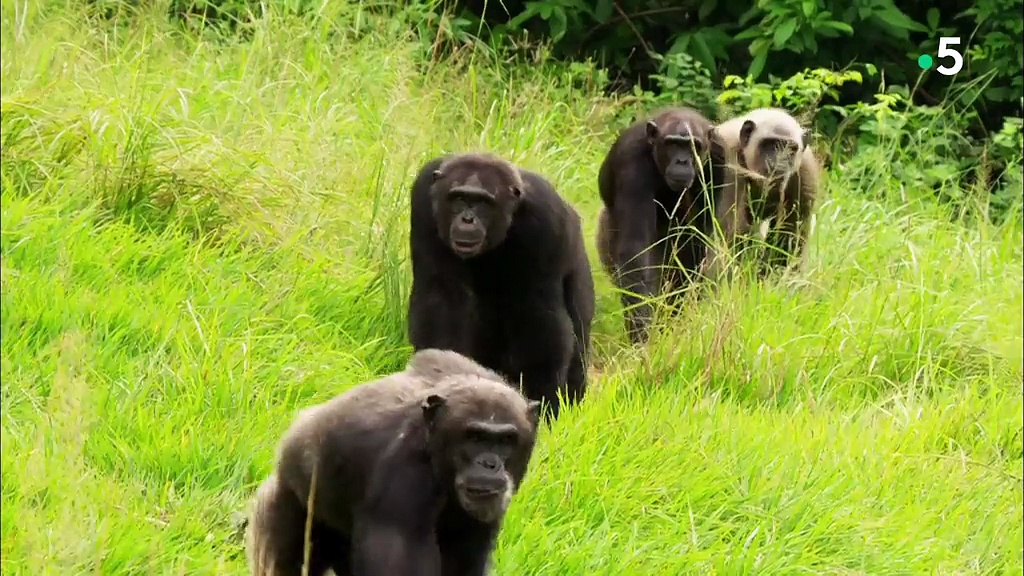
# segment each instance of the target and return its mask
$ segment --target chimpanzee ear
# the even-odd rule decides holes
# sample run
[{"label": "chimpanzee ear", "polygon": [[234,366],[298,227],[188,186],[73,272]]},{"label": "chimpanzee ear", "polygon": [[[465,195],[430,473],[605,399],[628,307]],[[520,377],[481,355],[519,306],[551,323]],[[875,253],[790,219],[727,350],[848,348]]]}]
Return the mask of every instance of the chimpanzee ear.
[{"label": "chimpanzee ear", "polygon": [[723,140],[716,126],[712,126],[707,133],[708,150],[710,155],[720,161],[725,157],[726,152]]},{"label": "chimpanzee ear", "polygon": [[429,424],[433,422],[439,412],[446,404],[446,398],[436,394],[431,394],[422,402],[421,407],[423,412],[424,420]]},{"label": "chimpanzee ear", "polygon": [[745,120],[741,128],[739,136],[740,142],[741,147],[746,147],[748,144],[751,137],[756,126],[755,122],[751,120]]},{"label": "chimpanzee ear", "polygon": [[512,185],[511,190],[512,196],[517,199],[521,198],[523,191],[522,187],[518,185]]},{"label": "chimpanzee ear", "polygon": [[527,411],[529,419],[534,426],[539,422],[540,417],[541,405],[541,401],[532,400],[528,402]]},{"label": "chimpanzee ear", "polygon": [[440,179],[443,175],[443,173],[439,170],[434,170],[432,174],[432,181],[435,182]]},{"label": "chimpanzee ear", "polygon": [[806,149],[812,145],[814,140],[814,135],[811,129],[805,129],[802,134],[803,147]]},{"label": "chimpanzee ear", "polygon": [[649,141],[656,139],[659,135],[659,128],[654,120],[649,120],[646,125],[646,134]]}]

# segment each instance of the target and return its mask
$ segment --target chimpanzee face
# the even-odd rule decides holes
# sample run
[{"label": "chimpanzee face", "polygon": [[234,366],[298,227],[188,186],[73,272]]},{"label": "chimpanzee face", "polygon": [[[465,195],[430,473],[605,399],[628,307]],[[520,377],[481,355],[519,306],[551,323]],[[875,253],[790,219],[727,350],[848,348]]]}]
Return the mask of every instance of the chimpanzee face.
[{"label": "chimpanzee face", "polygon": [[456,497],[461,507],[473,517],[484,523],[494,523],[503,517],[525,472],[535,441],[536,426],[539,418],[539,402],[529,402],[522,413],[511,411],[508,404],[476,405],[453,405],[440,395],[432,394],[423,403],[424,416],[427,421],[434,453],[442,468],[449,472]]},{"label": "chimpanzee face", "polygon": [[811,137],[809,130],[798,133],[786,126],[775,126],[765,125],[759,126],[754,120],[745,120],[740,131],[740,144],[747,168],[770,180],[775,180],[787,177],[799,169],[801,154],[810,143]]},{"label": "chimpanzee face", "polygon": [[432,190],[434,201],[434,211],[440,236],[455,254],[462,258],[471,258],[500,244],[506,237],[522,193],[522,183],[518,174],[505,167],[477,162],[471,163],[467,160],[463,163],[455,161],[434,172]]},{"label": "chimpanzee face", "polygon": [[687,124],[676,126],[682,133],[671,133],[661,130],[652,119],[647,125],[647,137],[653,153],[655,162],[669,188],[674,192],[683,193],[693,185],[700,167],[698,160],[706,157],[708,146],[705,135],[692,133]]}]

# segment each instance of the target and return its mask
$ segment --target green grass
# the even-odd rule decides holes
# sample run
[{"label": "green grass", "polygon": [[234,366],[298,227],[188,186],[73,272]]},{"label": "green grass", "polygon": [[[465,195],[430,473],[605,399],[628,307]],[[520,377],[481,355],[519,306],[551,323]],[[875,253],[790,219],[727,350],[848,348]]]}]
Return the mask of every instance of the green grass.
[{"label": "green grass", "polygon": [[882,149],[862,153],[861,165],[877,167],[871,191],[839,172],[830,173],[806,270],[799,283],[738,284],[678,315],[668,330],[642,351],[625,345],[618,300],[594,255],[597,167],[615,133],[608,116],[616,105],[548,66],[498,65],[482,54],[462,53],[458,64],[428,64],[423,46],[400,21],[382,21],[352,7],[310,24],[275,17],[254,25],[248,40],[225,42],[174,33],[159,10],[119,27],[91,23],[61,3],[9,2],[2,7],[2,492],[0,556],[4,574],[244,574],[245,560],[234,518],[271,465],[276,441],[297,410],[405,364],[404,311],[410,276],[406,252],[407,185],[417,165],[441,151],[488,149],[548,175],[582,213],[598,289],[593,388],[586,401],[543,432],[530,474],[510,511],[495,557],[495,574],[1018,574],[1022,573],[1022,354],[1024,263],[1020,225],[955,224],[938,205],[877,200],[900,195]]}]

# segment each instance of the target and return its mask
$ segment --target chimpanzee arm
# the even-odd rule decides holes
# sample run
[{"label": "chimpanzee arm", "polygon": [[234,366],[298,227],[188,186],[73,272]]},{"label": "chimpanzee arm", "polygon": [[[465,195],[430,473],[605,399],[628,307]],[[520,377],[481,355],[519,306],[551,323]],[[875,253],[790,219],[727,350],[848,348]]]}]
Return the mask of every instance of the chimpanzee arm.
[{"label": "chimpanzee arm", "polygon": [[441,506],[428,460],[411,455],[382,459],[382,468],[373,477],[367,500],[355,516],[352,544],[352,575],[357,576],[441,576],[441,555],[435,531],[436,518]]},{"label": "chimpanzee arm", "polygon": [[701,266],[701,273],[714,283],[723,279],[726,271],[725,251],[734,247],[738,236],[748,233],[751,221],[747,215],[747,181],[743,176],[728,172],[725,182],[717,186],[713,195],[714,201],[713,213],[715,230],[710,230],[710,236],[706,254]]},{"label": "chimpanzee arm", "polygon": [[614,224],[618,232],[612,256],[618,269],[618,286],[623,290],[622,301],[626,311],[628,330],[631,340],[636,343],[646,338],[646,329],[652,315],[652,306],[647,300],[652,296],[655,271],[652,267],[654,262],[652,244],[654,240],[656,221],[656,204],[642,191],[632,194],[623,194],[618,196],[612,209]]},{"label": "chimpanzee arm", "polygon": [[470,290],[465,286],[461,271],[452,264],[452,256],[440,242],[419,230],[414,230],[411,240],[411,251],[413,278],[407,313],[409,342],[416,351],[426,348],[445,349],[468,355],[473,351],[469,347],[472,342],[473,327],[470,310],[474,300]]},{"label": "chimpanzee arm", "polygon": [[394,519],[363,517],[356,524],[353,542],[353,557],[352,574],[359,576],[392,576],[400,574],[411,576],[441,576],[441,559],[435,536],[430,526],[417,528],[409,524],[403,524]]},{"label": "chimpanzee arm", "polygon": [[[414,273],[408,308],[408,333],[409,341],[414,350],[433,348],[451,350],[467,355],[471,350],[465,349],[466,335],[465,327],[470,322],[464,309],[467,298],[455,283],[446,282],[436,274],[429,272],[422,272],[418,275]],[[456,304],[460,299],[463,304]]]}]

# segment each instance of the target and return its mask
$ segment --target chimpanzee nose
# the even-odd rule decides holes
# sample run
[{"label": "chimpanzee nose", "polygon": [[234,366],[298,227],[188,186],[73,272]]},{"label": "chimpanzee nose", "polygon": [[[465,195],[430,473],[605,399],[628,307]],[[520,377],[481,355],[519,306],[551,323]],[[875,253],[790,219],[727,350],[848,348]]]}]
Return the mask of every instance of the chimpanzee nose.
[{"label": "chimpanzee nose", "polygon": [[484,454],[479,457],[477,461],[483,467],[489,470],[495,470],[499,468],[501,464],[499,459],[495,456],[490,454]]},{"label": "chimpanzee nose", "polygon": [[465,215],[465,214],[461,216],[462,223],[471,224],[475,221],[475,217],[472,215]]}]

